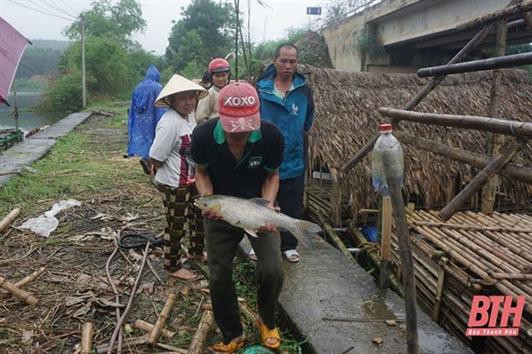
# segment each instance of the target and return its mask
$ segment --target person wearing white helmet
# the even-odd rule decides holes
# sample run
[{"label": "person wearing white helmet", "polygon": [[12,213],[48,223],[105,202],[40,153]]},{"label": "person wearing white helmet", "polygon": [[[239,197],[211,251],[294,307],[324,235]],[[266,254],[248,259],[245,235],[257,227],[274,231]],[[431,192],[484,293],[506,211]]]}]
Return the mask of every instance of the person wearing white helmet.
[{"label": "person wearing white helmet", "polygon": [[[203,254],[203,229],[201,213],[191,205],[191,196],[196,194],[194,186],[195,180],[195,171],[194,164],[191,159],[191,134],[196,125],[194,112],[199,98],[206,94],[206,90],[199,85],[179,75],[173,75],[160,93],[155,102],[156,106],[168,108],[157,124],[154,141],[150,148],[149,153],[152,169],[151,173],[154,177],[154,182],[159,190],[165,194],[164,204],[167,209],[167,225],[163,239],[163,247],[166,270],[170,272],[170,276],[184,280],[193,280],[197,278],[196,274],[182,267],[180,254],[181,250],[181,241],[186,229],[190,236],[190,244],[189,253],[200,258]],[[190,208],[194,213],[188,213]],[[184,227],[187,222],[189,227]]]},{"label": "person wearing white helmet", "polygon": [[208,95],[199,101],[196,113],[196,119],[198,124],[218,116],[218,112],[216,106],[217,98],[220,90],[229,83],[231,73],[228,61],[222,58],[215,58],[209,63],[208,70],[211,77],[211,81],[212,85],[208,91]]}]

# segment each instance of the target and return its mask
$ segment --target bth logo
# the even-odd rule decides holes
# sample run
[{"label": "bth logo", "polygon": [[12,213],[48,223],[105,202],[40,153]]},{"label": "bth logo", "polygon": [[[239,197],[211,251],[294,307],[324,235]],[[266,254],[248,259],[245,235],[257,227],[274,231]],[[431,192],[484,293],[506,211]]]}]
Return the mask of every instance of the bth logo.
[{"label": "bth logo", "polygon": [[[518,296],[515,307],[512,303],[513,296],[480,296],[478,295],[473,297],[468,323],[468,327],[465,334],[467,336],[517,336],[519,332],[519,328],[521,323],[522,315],[525,304],[525,296]],[[510,316],[513,315],[513,322],[509,325]],[[499,311],[502,314],[499,319]],[[502,304],[502,311],[500,309]]]}]

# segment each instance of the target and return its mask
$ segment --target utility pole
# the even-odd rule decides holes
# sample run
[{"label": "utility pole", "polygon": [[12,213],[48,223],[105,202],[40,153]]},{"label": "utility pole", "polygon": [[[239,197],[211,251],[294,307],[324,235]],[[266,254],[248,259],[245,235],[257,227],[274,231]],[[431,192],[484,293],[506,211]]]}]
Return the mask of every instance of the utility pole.
[{"label": "utility pole", "polygon": [[82,89],[82,108],[86,108],[86,81],[85,60],[85,44],[84,23],[84,18],[81,14],[80,18],[81,30],[80,45],[81,43],[81,71],[82,83],[81,81]]}]

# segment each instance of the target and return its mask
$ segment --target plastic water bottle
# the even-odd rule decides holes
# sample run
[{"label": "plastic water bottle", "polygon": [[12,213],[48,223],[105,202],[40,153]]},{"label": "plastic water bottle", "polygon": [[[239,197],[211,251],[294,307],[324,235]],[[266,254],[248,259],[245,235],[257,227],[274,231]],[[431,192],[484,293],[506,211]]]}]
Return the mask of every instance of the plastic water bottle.
[{"label": "plastic water bottle", "polygon": [[380,124],[379,127],[380,136],[377,140],[372,151],[371,157],[372,175],[372,183],[375,190],[385,196],[389,195],[388,185],[386,181],[385,168],[389,176],[388,177],[400,179],[399,180],[402,186],[404,169],[403,154],[402,148],[398,140],[392,134],[392,124]]}]

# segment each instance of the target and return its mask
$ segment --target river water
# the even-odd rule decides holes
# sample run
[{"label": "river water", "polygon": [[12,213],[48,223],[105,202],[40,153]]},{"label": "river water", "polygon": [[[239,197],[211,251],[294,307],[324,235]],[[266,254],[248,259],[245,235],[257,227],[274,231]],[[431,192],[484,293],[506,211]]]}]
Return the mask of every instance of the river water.
[{"label": "river water", "polygon": [[[54,113],[48,113],[44,114],[33,111],[27,111],[37,105],[42,96],[42,92],[17,92],[17,105],[19,109],[19,125],[20,129],[26,132],[35,128],[39,128],[45,125],[50,125],[63,118],[66,114]],[[14,101],[11,93],[8,100],[12,106],[10,108],[4,104],[0,104],[0,129],[13,128],[15,127],[15,120],[10,115]]]}]

